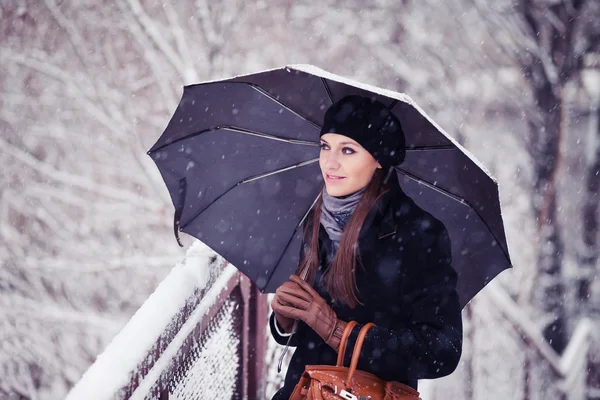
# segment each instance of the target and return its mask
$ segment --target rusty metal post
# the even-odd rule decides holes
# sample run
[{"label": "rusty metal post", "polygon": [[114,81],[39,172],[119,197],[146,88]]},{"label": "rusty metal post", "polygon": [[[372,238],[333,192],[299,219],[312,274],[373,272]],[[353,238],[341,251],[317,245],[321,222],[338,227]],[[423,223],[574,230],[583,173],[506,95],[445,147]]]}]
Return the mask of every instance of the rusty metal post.
[{"label": "rusty metal post", "polygon": [[241,336],[242,340],[242,366],[241,371],[243,375],[243,383],[242,398],[250,400],[262,400],[264,396],[265,370],[265,363],[264,361],[267,343],[266,328],[268,317],[268,306],[266,298],[248,278],[240,274],[241,278],[240,285],[242,291],[244,306],[244,314],[243,331]]}]

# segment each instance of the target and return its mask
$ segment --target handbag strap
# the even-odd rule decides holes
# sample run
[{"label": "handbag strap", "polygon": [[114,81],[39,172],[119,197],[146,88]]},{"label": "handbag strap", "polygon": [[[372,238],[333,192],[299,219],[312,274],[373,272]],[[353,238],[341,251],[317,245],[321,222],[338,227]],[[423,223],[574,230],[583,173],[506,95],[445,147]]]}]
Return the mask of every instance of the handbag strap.
[{"label": "handbag strap", "polygon": [[369,329],[375,326],[375,324],[371,322],[364,325],[360,331],[354,347],[352,358],[348,375],[346,382],[347,388],[349,388],[352,386],[351,382],[357,368],[358,362],[364,341],[367,333]]},{"label": "handbag strap", "polygon": [[348,339],[353,329],[358,323],[355,321],[350,321],[346,326],[343,333],[338,351],[338,357],[336,366],[340,367],[343,366],[343,362]]}]

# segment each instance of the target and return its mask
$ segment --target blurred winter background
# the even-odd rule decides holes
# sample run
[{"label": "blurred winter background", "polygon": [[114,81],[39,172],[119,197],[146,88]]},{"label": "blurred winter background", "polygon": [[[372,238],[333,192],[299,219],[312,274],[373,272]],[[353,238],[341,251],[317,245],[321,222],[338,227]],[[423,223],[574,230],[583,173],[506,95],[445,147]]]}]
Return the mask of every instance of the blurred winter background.
[{"label": "blurred winter background", "polygon": [[465,348],[460,366],[452,376],[423,384],[424,399],[464,398],[469,399],[600,399],[600,298],[598,234],[600,173],[600,2],[596,0],[337,0],[185,1],[119,0],[100,2],[85,0],[1,0],[0,11],[0,399],[62,399],[185,253],[173,241],[172,206],[155,166],[145,152],[163,131],[180,98],[182,85],[296,63],[310,63],[341,75],[406,93],[487,166],[499,182],[508,240],[515,268],[505,272],[464,310]]}]

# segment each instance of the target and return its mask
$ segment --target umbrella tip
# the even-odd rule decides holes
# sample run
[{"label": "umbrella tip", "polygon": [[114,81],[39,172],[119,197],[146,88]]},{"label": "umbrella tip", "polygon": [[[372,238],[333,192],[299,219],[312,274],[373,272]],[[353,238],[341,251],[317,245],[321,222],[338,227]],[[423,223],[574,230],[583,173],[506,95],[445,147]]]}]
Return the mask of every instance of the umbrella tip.
[{"label": "umbrella tip", "polygon": [[178,244],[180,247],[184,247],[181,241],[179,236],[180,226],[180,219],[178,213],[175,214],[174,223],[174,227],[173,225],[174,230],[174,234]]}]

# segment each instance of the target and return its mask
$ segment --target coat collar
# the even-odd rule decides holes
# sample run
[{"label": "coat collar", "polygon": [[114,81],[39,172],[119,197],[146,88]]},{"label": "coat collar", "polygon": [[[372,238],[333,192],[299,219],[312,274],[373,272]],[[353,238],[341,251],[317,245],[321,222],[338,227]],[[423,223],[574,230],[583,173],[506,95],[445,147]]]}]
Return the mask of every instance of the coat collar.
[{"label": "coat collar", "polygon": [[396,210],[403,209],[402,205],[409,199],[400,187],[397,179],[392,176],[386,187],[386,192],[378,200],[374,205],[367,216],[359,237],[364,238],[370,231],[376,234],[377,239],[382,239],[391,235],[397,232],[398,224],[395,217]]},{"label": "coat collar", "polygon": [[397,229],[397,223],[393,219],[393,213],[388,211],[383,219],[378,232],[378,239],[381,239],[396,233]]}]

